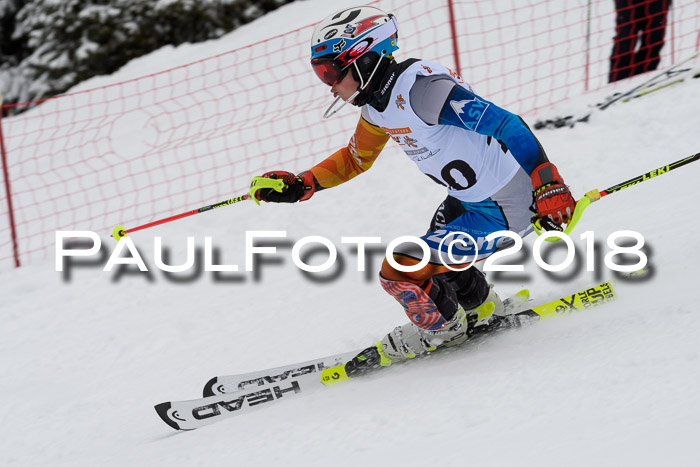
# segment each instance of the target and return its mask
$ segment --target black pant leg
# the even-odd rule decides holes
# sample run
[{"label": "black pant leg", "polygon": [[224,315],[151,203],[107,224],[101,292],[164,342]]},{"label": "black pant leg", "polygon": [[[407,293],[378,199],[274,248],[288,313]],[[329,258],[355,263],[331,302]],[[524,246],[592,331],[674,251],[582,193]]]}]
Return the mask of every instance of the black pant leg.
[{"label": "black pant leg", "polygon": [[633,74],[638,74],[657,69],[660,61],[660,52],[664,45],[664,41],[666,26],[666,20],[670,4],[670,0],[646,0],[645,5],[644,12],[642,41],[639,50],[635,53],[634,62]]},{"label": "black pant leg", "polygon": [[609,82],[614,82],[629,77],[633,66],[634,50],[636,43],[637,37],[635,29],[634,12],[635,5],[633,0],[615,0],[616,14],[616,34],[614,38],[614,43],[610,59],[610,65]]}]

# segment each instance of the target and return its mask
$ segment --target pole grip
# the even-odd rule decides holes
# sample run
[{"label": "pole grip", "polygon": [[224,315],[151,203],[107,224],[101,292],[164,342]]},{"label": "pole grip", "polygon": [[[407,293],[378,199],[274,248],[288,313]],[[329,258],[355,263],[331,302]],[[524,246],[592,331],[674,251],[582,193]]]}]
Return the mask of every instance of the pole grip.
[{"label": "pole grip", "polygon": [[[586,193],[582,198],[577,201],[572,217],[566,225],[566,228],[562,231],[566,236],[570,234],[580,220],[586,208],[592,203],[600,200],[602,196],[596,188]],[[538,219],[533,223],[533,228],[538,236],[542,234],[542,229],[540,219]],[[549,237],[544,240],[551,242],[556,242],[561,239],[558,237]]]},{"label": "pole grip", "polygon": [[[577,203],[572,218],[567,224],[566,228],[562,232],[567,235],[572,231],[581,218],[585,210],[590,204],[599,200],[603,197],[617,192],[621,190],[637,184],[646,181],[700,159],[700,152],[693,155],[641,175],[601,191],[595,189],[588,191]],[[536,219],[532,223],[534,229],[537,235],[542,235],[542,229],[540,219]],[[550,237],[545,240],[555,242],[561,239],[557,237]]]}]

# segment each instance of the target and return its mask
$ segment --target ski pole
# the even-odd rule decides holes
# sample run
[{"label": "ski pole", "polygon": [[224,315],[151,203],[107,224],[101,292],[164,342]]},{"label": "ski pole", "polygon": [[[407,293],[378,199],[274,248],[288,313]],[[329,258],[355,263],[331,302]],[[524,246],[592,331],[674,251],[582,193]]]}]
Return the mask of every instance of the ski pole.
[{"label": "ski pole", "polygon": [[664,76],[669,74],[683,65],[691,61],[700,55],[700,51],[697,51],[696,53],[684,60],[658,74],[654,76],[648,80],[629,90],[617,96],[613,99],[600,106],[599,110],[604,110],[616,102],[626,97],[632,95],[636,91],[644,87],[651,85],[657,79]]},{"label": "ski pole", "polygon": [[[651,171],[628,180],[601,191],[594,189],[589,191],[577,202],[571,219],[563,231],[564,234],[568,235],[580,220],[586,208],[592,203],[598,201],[603,197],[617,192],[624,189],[666,173],[671,170],[678,168],[700,159],[700,153],[693,155]],[[532,224],[537,235],[542,235],[542,230],[539,218]],[[555,242],[561,239],[557,237],[550,237],[545,240]]]},{"label": "ski pole", "polygon": [[233,204],[246,200],[254,200],[258,205],[260,204],[256,196],[257,193],[260,189],[269,188],[279,192],[283,191],[285,184],[282,179],[273,179],[256,176],[251,182],[250,189],[247,194],[202,207],[176,215],[155,221],[139,226],[127,229],[122,226],[116,226],[113,230],[112,237],[118,240],[130,233],[145,229],[166,223],[179,219]]}]

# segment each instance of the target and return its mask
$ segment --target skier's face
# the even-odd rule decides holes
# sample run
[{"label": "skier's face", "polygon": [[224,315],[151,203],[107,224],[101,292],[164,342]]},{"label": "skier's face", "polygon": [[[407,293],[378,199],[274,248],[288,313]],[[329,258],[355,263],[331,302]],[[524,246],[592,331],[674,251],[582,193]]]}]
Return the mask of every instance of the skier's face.
[{"label": "skier's face", "polygon": [[331,87],[331,91],[334,97],[340,96],[342,100],[346,100],[352,96],[352,94],[356,92],[360,84],[353,78],[352,72],[348,72],[343,79],[336,83]]}]

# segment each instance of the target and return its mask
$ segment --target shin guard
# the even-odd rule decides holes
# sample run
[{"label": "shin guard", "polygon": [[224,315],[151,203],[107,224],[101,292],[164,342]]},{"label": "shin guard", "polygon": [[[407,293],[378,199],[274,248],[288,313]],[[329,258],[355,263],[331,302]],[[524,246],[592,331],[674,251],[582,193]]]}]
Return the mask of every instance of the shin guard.
[{"label": "shin guard", "polygon": [[433,277],[420,286],[412,283],[387,280],[380,276],[380,280],[384,290],[391,295],[401,304],[412,323],[423,330],[434,332],[444,329],[460,308],[454,289],[437,277]]}]

